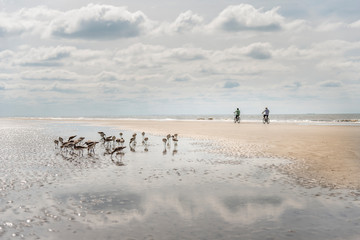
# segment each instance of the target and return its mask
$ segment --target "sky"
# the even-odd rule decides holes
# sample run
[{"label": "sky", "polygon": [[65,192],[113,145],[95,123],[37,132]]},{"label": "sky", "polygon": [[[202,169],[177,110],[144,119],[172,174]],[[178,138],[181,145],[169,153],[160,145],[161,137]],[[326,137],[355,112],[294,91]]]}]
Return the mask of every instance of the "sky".
[{"label": "sky", "polygon": [[284,114],[309,113],[360,113],[360,0],[297,1],[287,0],[268,1],[264,0],[243,1],[227,0],[126,0],[122,1],[52,0],[0,0],[0,117],[92,117],[148,115],[199,114],[231,114],[238,106],[244,114],[258,114],[267,106],[272,113]]}]

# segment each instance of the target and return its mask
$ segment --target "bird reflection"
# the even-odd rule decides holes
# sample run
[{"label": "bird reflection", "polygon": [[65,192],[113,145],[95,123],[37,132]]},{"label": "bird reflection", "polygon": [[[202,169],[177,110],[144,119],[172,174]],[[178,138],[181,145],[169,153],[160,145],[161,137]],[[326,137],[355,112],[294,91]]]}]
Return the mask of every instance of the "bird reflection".
[{"label": "bird reflection", "polygon": [[126,153],[122,152],[122,149],[126,148],[124,146],[121,150],[115,151],[114,150],[115,156],[113,159],[113,154],[111,154],[111,160],[115,165],[120,166],[124,166],[125,164],[123,163],[123,159],[125,154]]}]

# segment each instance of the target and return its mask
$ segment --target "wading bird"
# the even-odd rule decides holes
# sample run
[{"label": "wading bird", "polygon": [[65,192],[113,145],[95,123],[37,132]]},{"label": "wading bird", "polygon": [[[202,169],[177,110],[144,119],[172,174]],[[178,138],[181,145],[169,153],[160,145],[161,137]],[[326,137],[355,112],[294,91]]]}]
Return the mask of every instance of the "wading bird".
[{"label": "wading bird", "polygon": [[117,147],[111,152],[111,156],[115,153],[119,153],[120,152],[127,147],[125,145],[124,147],[122,146],[118,147]]}]

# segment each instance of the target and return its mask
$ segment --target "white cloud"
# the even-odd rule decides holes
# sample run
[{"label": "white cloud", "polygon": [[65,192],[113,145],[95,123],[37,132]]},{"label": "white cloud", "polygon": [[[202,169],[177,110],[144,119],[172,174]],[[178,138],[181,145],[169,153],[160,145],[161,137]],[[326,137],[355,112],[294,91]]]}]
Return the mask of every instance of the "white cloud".
[{"label": "white cloud", "polygon": [[44,6],[39,6],[32,8],[23,8],[16,12],[8,13],[0,12],[0,37],[16,36],[28,33],[41,34],[44,30],[45,26],[47,26],[51,20],[59,16],[61,12],[56,10],[50,9]]},{"label": "white cloud", "polygon": [[199,48],[189,47],[184,47],[180,48],[176,48],[172,49],[169,51],[167,51],[167,57],[179,60],[180,61],[187,61],[202,60],[206,58],[207,56],[207,51],[204,50]]},{"label": "white cloud", "polygon": [[309,21],[302,19],[297,19],[292,21],[284,23],[284,29],[288,30],[289,31],[297,32],[306,31],[311,31],[312,29],[312,27]]},{"label": "white cloud", "polygon": [[16,57],[14,61],[15,64],[25,66],[59,66],[63,65],[62,60],[70,57],[72,52],[76,48],[65,46],[58,46],[56,47],[45,47],[35,48],[23,49]]},{"label": "white cloud", "polygon": [[120,38],[130,38],[139,36],[143,34],[151,27],[152,23],[142,11],[130,12],[124,7],[117,7],[109,5],[104,5],[90,4],[85,7],[65,12],[53,20],[51,22],[47,30],[47,35],[68,38],[92,39],[101,40],[108,40]]},{"label": "white cloud", "polygon": [[38,70],[34,70],[22,71],[20,74],[20,78],[24,80],[35,81],[50,81],[48,82],[57,81],[76,81],[79,77],[79,75],[73,72],[67,70],[61,69],[44,69]]},{"label": "white cloud", "polygon": [[25,26],[20,22],[16,21],[16,19],[10,17],[6,14],[2,13],[0,13],[0,38],[3,37],[8,37],[21,34],[27,30],[27,27]]},{"label": "white cloud", "polygon": [[359,20],[357,21],[356,21],[350,24],[349,27],[354,28],[360,28],[360,20]]},{"label": "white cloud", "polygon": [[315,31],[325,32],[332,31],[336,31],[337,29],[344,28],[345,26],[345,24],[341,22],[324,22],[322,23],[315,28]]},{"label": "white cloud", "polygon": [[278,7],[265,12],[260,9],[255,9],[252,5],[246,4],[242,4],[234,6],[229,6],[219,14],[219,16],[212,21],[208,27],[218,29],[228,32],[251,31],[276,31],[282,29],[284,20],[282,16],[277,13]]},{"label": "white cloud", "polygon": [[245,51],[246,51],[246,55],[256,59],[267,59],[271,58],[271,51],[270,53],[271,45],[268,43],[255,43],[248,46]]},{"label": "white cloud", "polygon": [[174,32],[179,33],[190,32],[201,27],[203,23],[203,17],[193,13],[192,11],[188,10],[188,11],[181,13],[178,17],[170,26],[171,31]]}]

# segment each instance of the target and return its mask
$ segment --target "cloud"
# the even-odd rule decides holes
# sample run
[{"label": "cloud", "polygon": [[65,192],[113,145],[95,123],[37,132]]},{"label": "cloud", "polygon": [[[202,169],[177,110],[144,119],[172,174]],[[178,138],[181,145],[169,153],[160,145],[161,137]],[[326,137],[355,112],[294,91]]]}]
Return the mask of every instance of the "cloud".
[{"label": "cloud", "polygon": [[58,46],[56,47],[45,47],[35,48],[23,49],[16,57],[15,64],[23,66],[61,66],[64,64],[60,61],[67,58],[71,57],[71,52],[77,48],[73,47]]},{"label": "cloud", "polygon": [[80,89],[76,88],[59,86],[60,85],[56,84],[50,88],[49,91],[57,92],[61,93],[70,94],[76,94],[84,92]]},{"label": "cloud", "polygon": [[235,88],[241,85],[237,82],[231,81],[226,81],[223,87],[224,88]]},{"label": "cloud", "polygon": [[0,80],[7,81],[12,80],[14,76],[13,74],[8,74],[0,73]]},{"label": "cloud", "polygon": [[142,34],[149,28],[152,23],[141,11],[134,12],[130,12],[124,7],[117,7],[109,5],[104,5],[90,4],[85,7],[65,12],[51,22],[47,30],[47,34],[51,36],[56,36],[66,38],[91,39],[100,40],[108,40],[120,38],[128,38],[140,36]]},{"label": "cloud", "polygon": [[201,26],[203,22],[203,18],[202,17],[198,15],[193,13],[192,11],[188,10],[188,11],[181,13],[178,17],[170,26],[170,30],[173,32],[179,33],[190,32],[197,28]]},{"label": "cloud", "polygon": [[189,82],[193,80],[193,77],[187,74],[185,75],[177,76],[173,77],[173,81],[178,82]]},{"label": "cloud", "polygon": [[360,28],[360,20],[359,20],[357,21],[356,21],[350,24],[349,25],[350,28]]},{"label": "cloud", "polygon": [[98,81],[103,82],[111,82],[116,81],[120,79],[120,77],[117,73],[113,72],[103,71],[97,75],[96,78]]},{"label": "cloud", "polygon": [[324,32],[335,31],[339,29],[344,27],[345,25],[344,23],[340,22],[325,22],[323,23],[322,23],[315,28],[315,31]]},{"label": "cloud", "polygon": [[338,81],[330,80],[328,81],[324,81],[319,84],[321,87],[328,88],[337,88],[342,86],[342,82]]},{"label": "cloud", "polygon": [[48,26],[49,22],[53,19],[57,18],[62,12],[56,10],[50,9],[44,6],[38,6],[33,8],[23,8],[16,12],[8,13],[0,12],[0,37],[8,37],[17,36],[28,33],[31,34],[42,34],[46,26]]},{"label": "cloud", "polygon": [[1,13],[0,14],[0,38],[3,37],[8,37],[16,35],[19,35],[26,31],[27,29],[22,23],[16,20],[16,18],[13,18],[7,14]]},{"label": "cloud", "polygon": [[201,60],[206,58],[206,54],[207,55],[205,50],[198,48],[188,47],[185,47],[181,48],[175,48],[167,52],[169,58],[174,58],[181,61],[188,61]]},{"label": "cloud", "polygon": [[284,85],[284,89],[285,88],[295,91],[302,87],[303,84],[300,82],[292,82],[294,83],[286,84]]},{"label": "cloud", "polygon": [[247,47],[247,51],[246,55],[255,59],[267,59],[271,58],[271,54],[270,50],[271,46],[269,43],[256,43],[252,44]]},{"label": "cloud", "polygon": [[263,12],[262,9],[255,9],[252,5],[246,4],[241,4],[234,6],[230,6],[223,10],[209,25],[210,28],[219,29],[228,32],[251,31],[277,31],[282,29],[283,21],[283,17],[277,13],[279,8],[274,8],[269,11]]},{"label": "cloud", "polygon": [[64,82],[70,81],[74,81],[79,78],[78,74],[62,69],[45,69],[43,70],[38,70],[24,71],[20,73],[20,75],[21,79],[26,80],[34,81],[38,80],[43,81],[66,81]]}]

